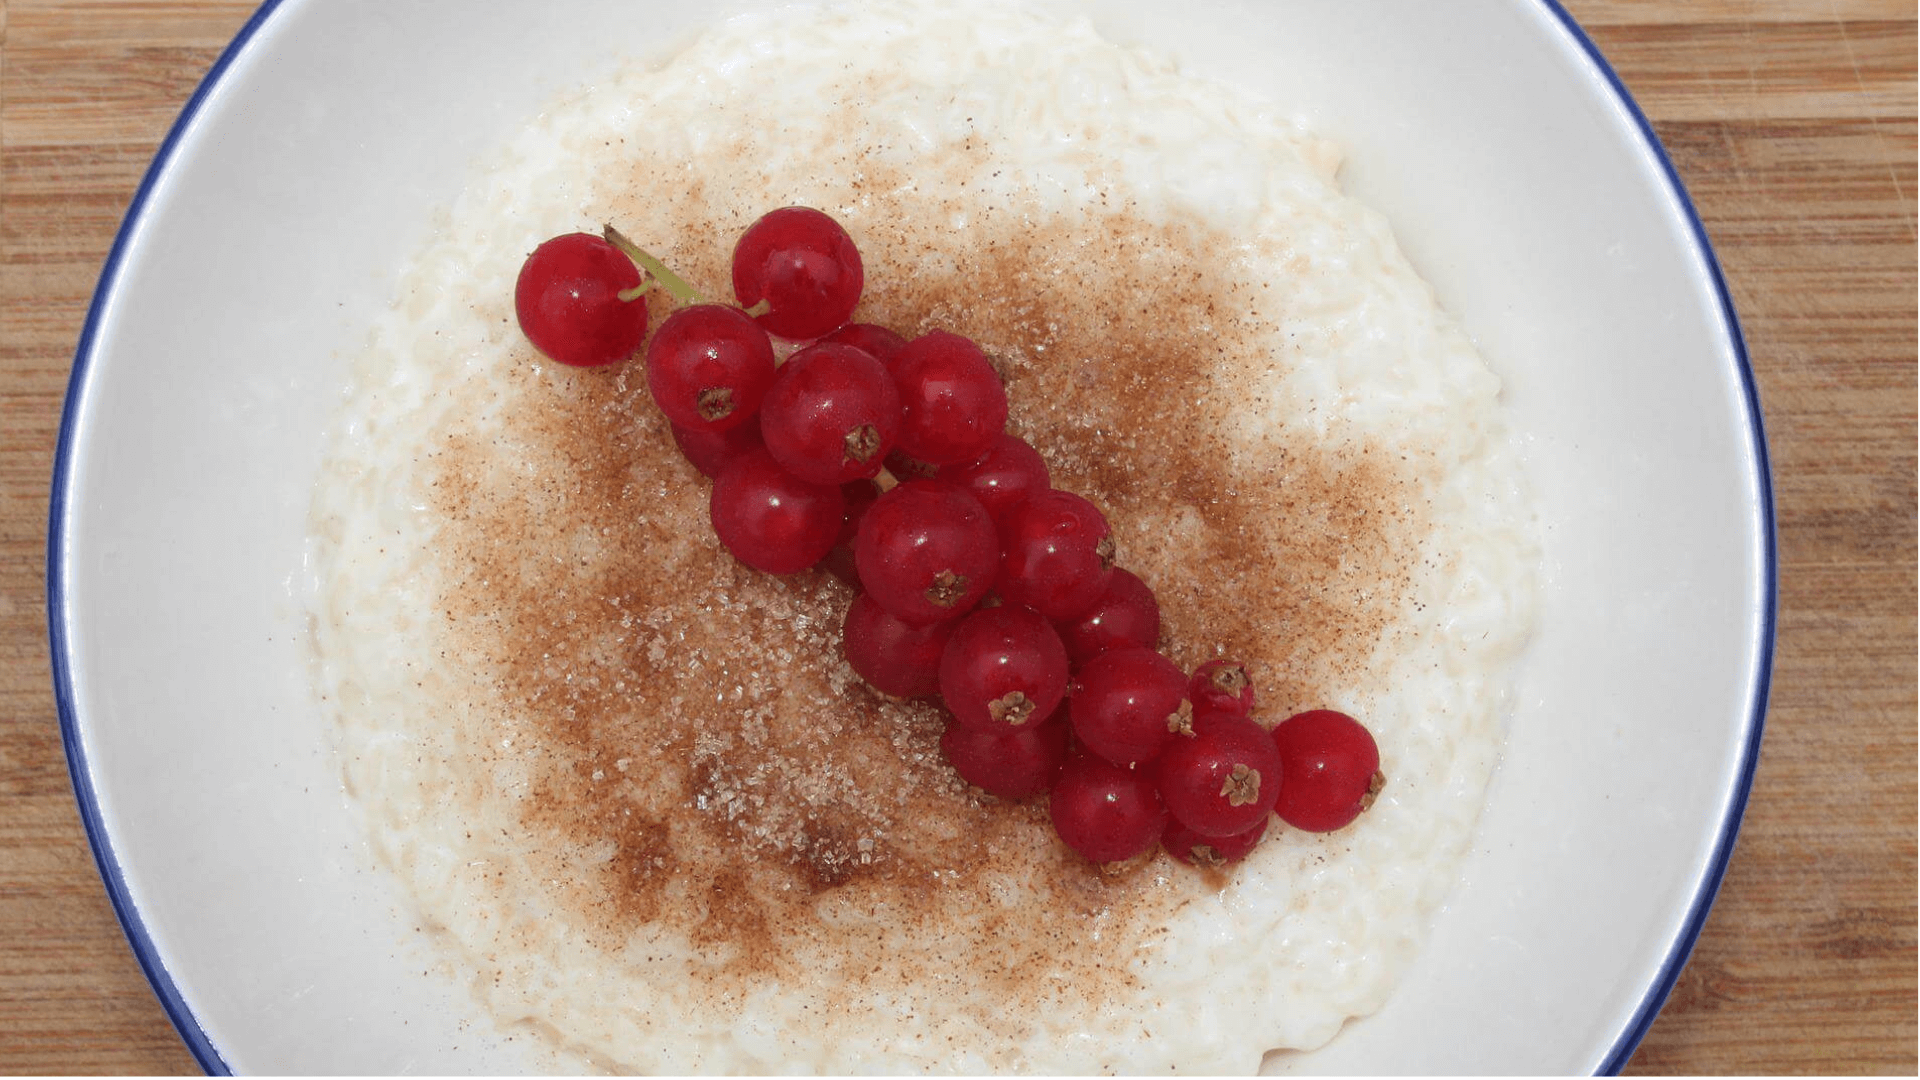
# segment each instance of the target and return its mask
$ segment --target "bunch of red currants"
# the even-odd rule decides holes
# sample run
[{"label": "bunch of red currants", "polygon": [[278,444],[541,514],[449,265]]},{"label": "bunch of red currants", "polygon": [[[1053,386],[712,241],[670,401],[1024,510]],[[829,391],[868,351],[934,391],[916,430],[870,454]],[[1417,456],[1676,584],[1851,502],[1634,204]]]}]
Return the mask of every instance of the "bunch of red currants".
[{"label": "bunch of red currants", "polygon": [[[1084,497],[1052,488],[1046,463],[1029,443],[1005,431],[1009,403],[999,375],[974,341],[937,329],[910,341],[882,326],[850,322],[865,283],[860,253],[842,226],[821,211],[792,206],[765,215],[742,235],[732,255],[732,284],[740,306],[705,303],[654,259],[614,232],[566,235],[542,244],[524,264],[516,289],[517,316],[530,342],[558,362],[594,366],[626,360],[644,343],[648,385],[686,459],[713,481],[709,510],[717,537],[741,563],[775,575],[824,568],[859,590],[846,615],[842,643],[849,666],[883,695],[938,698],[952,715],[941,741],[947,759],[967,782],[1009,801],[1047,794],[1053,827],[1072,849],[1098,863],[1125,861],[1161,845],[1180,860],[1217,866],[1246,856],[1275,814],[1301,830],[1340,829],[1372,803],[1383,781],[1374,739],[1355,719],[1327,709],[1301,713],[1268,730],[1253,719],[1254,687],[1241,664],[1214,659],[1189,675],[1156,650],[1161,616],[1151,588],[1117,564],[1114,538],[1104,514]],[[641,266],[684,301],[647,340],[648,316]],[[777,364],[772,337],[804,344]]]}]

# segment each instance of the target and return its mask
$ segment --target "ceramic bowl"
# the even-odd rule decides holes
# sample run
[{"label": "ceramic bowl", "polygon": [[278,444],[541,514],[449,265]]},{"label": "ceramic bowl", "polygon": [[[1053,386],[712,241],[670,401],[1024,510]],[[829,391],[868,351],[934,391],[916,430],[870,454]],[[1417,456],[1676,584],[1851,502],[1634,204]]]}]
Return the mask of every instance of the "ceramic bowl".
[{"label": "ceramic bowl", "polygon": [[[386,5],[288,0],[263,6],[209,75],[159,153],[107,263],[77,354],[57,458],[49,548],[50,621],[59,706],[77,794],[106,884],[160,998],[207,1069],[258,1072],[510,1072],[555,1064],[481,1019],[462,987],[437,976],[390,880],[370,867],[308,679],[303,541],[309,491],[349,352],[477,156],[529,119],[550,96],[616,65],[608,41],[645,56],[716,16],[703,5],[594,0],[478,5],[442,0]],[[1775,565],[1768,477],[1756,395],[1728,295],[1701,227],[1649,127],[1586,37],[1556,5],[1524,0],[1439,5],[1411,0],[1159,3],[1086,0],[1101,27],[1287,103],[1349,148],[1346,185],[1392,220],[1404,246],[1504,379],[1545,529],[1546,591],[1506,750],[1474,848],[1425,950],[1389,1004],[1318,1051],[1269,1063],[1298,1071],[1562,1073],[1617,1069],[1661,1005],[1705,916],[1732,845],[1759,743],[1771,648]]]}]

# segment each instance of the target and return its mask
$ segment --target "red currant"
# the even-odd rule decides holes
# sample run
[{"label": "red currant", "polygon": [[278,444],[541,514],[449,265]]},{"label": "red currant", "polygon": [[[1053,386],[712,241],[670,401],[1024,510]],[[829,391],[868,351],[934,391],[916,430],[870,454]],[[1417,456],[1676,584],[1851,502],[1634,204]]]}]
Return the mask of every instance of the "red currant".
[{"label": "red currant", "polygon": [[1189,695],[1197,712],[1216,712],[1250,717],[1255,701],[1254,691],[1250,677],[1241,663],[1227,659],[1213,659],[1205,662],[1195,669],[1189,688]]},{"label": "red currant", "polygon": [[600,366],[625,360],[639,348],[648,328],[648,305],[643,294],[624,301],[618,294],[641,285],[641,273],[631,260],[603,238],[585,233],[573,233],[551,239],[538,246],[521,267],[515,287],[515,310],[521,330],[538,351],[559,362],[577,366]]},{"label": "red currant", "polygon": [[753,568],[775,574],[793,573],[815,565],[828,553],[838,536],[845,510],[844,498],[838,487],[810,484],[788,474],[762,446],[739,455],[716,479],[710,497],[710,514],[717,537],[738,560]]},{"label": "red currant", "polygon": [[711,479],[718,477],[728,463],[740,454],[763,445],[759,423],[756,419],[717,432],[689,430],[670,424],[671,434],[676,444],[688,461],[701,473]]},{"label": "red currant", "polygon": [[1057,833],[1068,846],[1096,864],[1124,861],[1152,849],[1164,833],[1167,817],[1161,798],[1145,771],[1122,768],[1091,754],[1076,752],[1069,756],[1051,793],[1048,810]]},{"label": "red currant", "polygon": [[841,530],[834,546],[818,566],[857,590],[862,588],[853,556],[853,543],[860,520],[881,494],[878,485],[872,480],[855,480],[841,486],[846,508]]},{"label": "red currant", "polygon": [[1036,492],[1007,512],[998,527],[1002,553],[999,590],[1009,602],[1030,606],[1053,620],[1077,619],[1088,611],[1109,587],[1115,552],[1111,531],[1103,514],[1089,501],[1072,493],[1052,489]]},{"label": "red currant", "polygon": [[841,486],[847,502],[846,518],[837,542],[851,547],[857,534],[858,526],[865,513],[878,499],[882,493],[880,486],[872,480],[860,479],[847,482]]},{"label": "red currant", "polygon": [[1201,836],[1225,837],[1243,833],[1268,818],[1285,787],[1280,755],[1267,731],[1250,719],[1224,712],[1196,716],[1191,738],[1175,738],[1155,762],[1156,781],[1171,816]]},{"label": "red currant", "polygon": [[901,415],[898,395],[880,362],[861,350],[846,345],[818,344],[796,351],[786,360],[760,406],[761,429],[768,449],[786,469],[808,482],[837,484],[877,475],[898,433]]},{"label": "red currant", "polygon": [[1264,835],[1272,818],[1269,814],[1245,832],[1228,837],[1204,837],[1170,817],[1160,843],[1170,856],[1190,865],[1216,869],[1241,860],[1255,848]]},{"label": "red currant", "polygon": [[1072,663],[1078,669],[1094,657],[1110,649],[1130,646],[1152,648],[1159,641],[1160,613],[1154,594],[1138,577],[1122,568],[1114,568],[1106,590],[1088,611],[1077,619],[1061,622],[1058,627]]},{"label": "red currant", "polygon": [[983,352],[971,340],[945,331],[933,331],[909,343],[888,366],[898,388],[905,417],[898,445],[907,454],[936,466],[974,461],[986,453],[1007,422],[1008,406],[1005,388]]},{"label": "red currant", "polygon": [[849,345],[862,350],[889,367],[894,359],[905,346],[907,342],[901,335],[888,328],[868,323],[849,323],[820,339],[824,342]]},{"label": "red currant", "polygon": [[647,380],[655,402],[671,423],[691,431],[718,432],[745,423],[755,415],[776,374],[774,353],[768,336],[738,309],[712,304],[685,307],[668,317],[655,333],[646,351]]},{"label": "red currant", "polygon": [[954,625],[950,621],[917,627],[900,621],[865,594],[854,599],[843,624],[843,651],[855,672],[882,693],[904,698],[931,696],[938,693],[940,661]]},{"label": "red currant", "polygon": [[1186,699],[1186,677],[1175,664],[1148,648],[1122,647],[1099,654],[1079,670],[1069,715],[1076,735],[1089,750],[1115,764],[1123,766],[1153,760],[1177,737],[1191,732],[1191,708]]},{"label": "red currant", "polygon": [[1035,492],[1049,489],[1051,477],[1044,461],[1026,440],[1003,432],[997,437],[984,455],[964,464],[946,466],[938,471],[939,479],[967,490],[977,498],[997,523],[1016,505]]},{"label": "red currant", "polygon": [[1033,611],[1012,605],[974,611],[957,624],[940,661],[939,688],[947,707],[961,723],[1002,732],[1018,727],[1036,725],[1051,715],[1066,694],[1068,672],[1065,651],[1050,623]]},{"label": "red currant", "polygon": [[965,781],[1003,799],[1015,802],[1050,791],[1067,756],[1068,732],[1056,709],[1056,715],[1043,722],[1003,732],[954,721],[949,722],[940,742],[942,749],[949,762]]},{"label": "red currant", "polygon": [[880,497],[861,519],[854,542],[855,563],[861,582],[874,600],[904,622],[923,624],[953,618],[973,608],[993,584],[997,551],[994,532],[987,514],[972,497],[959,490],[933,481],[914,481],[897,486]]},{"label": "red currant", "polygon": [[1327,832],[1342,828],[1371,806],[1384,783],[1376,742],[1366,728],[1350,716],[1333,710],[1315,710],[1291,716],[1273,729],[1272,738],[1282,762],[1283,780],[1275,812],[1287,823],[1304,831]]},{"label": "red currant", "polygon": [[732,283],[740,306],[750,309],[763,301],[769,306],[756,320],[770,333],[792,340],[807,340],[823,336],[846,323],[858,303],[865,279],[859,251],[843,227],[826,213],[806,207],[789,207],[769,212],[749,227],[736,244],[732,260]]}]

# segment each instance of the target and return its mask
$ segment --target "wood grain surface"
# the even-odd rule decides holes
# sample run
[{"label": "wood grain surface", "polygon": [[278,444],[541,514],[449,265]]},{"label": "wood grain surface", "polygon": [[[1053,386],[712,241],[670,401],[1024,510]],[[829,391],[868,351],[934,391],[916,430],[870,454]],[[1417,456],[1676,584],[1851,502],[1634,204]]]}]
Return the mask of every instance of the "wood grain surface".
[{"label": "wood grain surface", "polygon": [[[1916,33],[1912,0],[1570,0],[1569,4],[1655,123],[1706,222],[1734,293],[1762,391],[1775,473],[1782,572],[1778,652],[1763,751],[1745,825],[1716,907],[1674,993],[1629,1067],[1644,1073],[1914,1072],[1916,1068]],[[114,232],[157,145],[196,84],[252,8],[246,3],[0,0],[0,1071],[34,1073],[188,1073],[196,1069],[145,982],[97,879],[69,786],[50,687],[42,586],[48,488],[66,378],[89,296]]]}]

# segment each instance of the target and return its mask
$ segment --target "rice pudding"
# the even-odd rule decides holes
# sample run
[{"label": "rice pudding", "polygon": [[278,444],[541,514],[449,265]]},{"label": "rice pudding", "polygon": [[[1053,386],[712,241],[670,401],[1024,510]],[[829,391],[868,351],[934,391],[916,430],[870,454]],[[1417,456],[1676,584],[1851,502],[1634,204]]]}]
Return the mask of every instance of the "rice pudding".
[{"label": "rice pudding", "polygon": [[[1537,555],[1494,377],[1399,251],[1385,222],[1338,190],[1338,150],[1265,104],[1021,5],[900,2],[752,15],[715,27],[665,64],[639,65],[556,103],[481,168],[408,269],[355,372],[314,501],[318,682],[338,725],[347,787],[447,960],[502,1029],[535,1031],[581,1067],[651,1071],[1253,1071],[1271,1048],[1317,1046],[1383,1002],[1453,881],[1498,754],[1509,668],[1529,629]],[[937,327],[975,338],[1006,378],[1014,431],[1040,449],[1058,485],[1105,509],[1125,565],[1158,592],[1166,654],[1187,669],[1220,654],[1247,662],[1267,725],[1305,708],[1339,708],[1364,719],[1379,741],[1387,788],[1358,823],[1324,836],[1279,827],[1232,873],[1206,875],[1159,855],[1115,871],[1089,865],[1058,843],[1042,803],[1010,805],[966,787],[940,759],[938,710],[875,695],[844,664],[838,634],[852,592],[825,574],[760,575],[727,557],[707,525],[707,484],[677,453],[638,368],[570,370],[538,357],[513,324],[513,282],[524,256],[548,236],[613,222],[711,297],[726,299],[732,241],[765,210],[794,203],[826,209],[860,244],[868,282],[857,316],[913,336]]]}]

